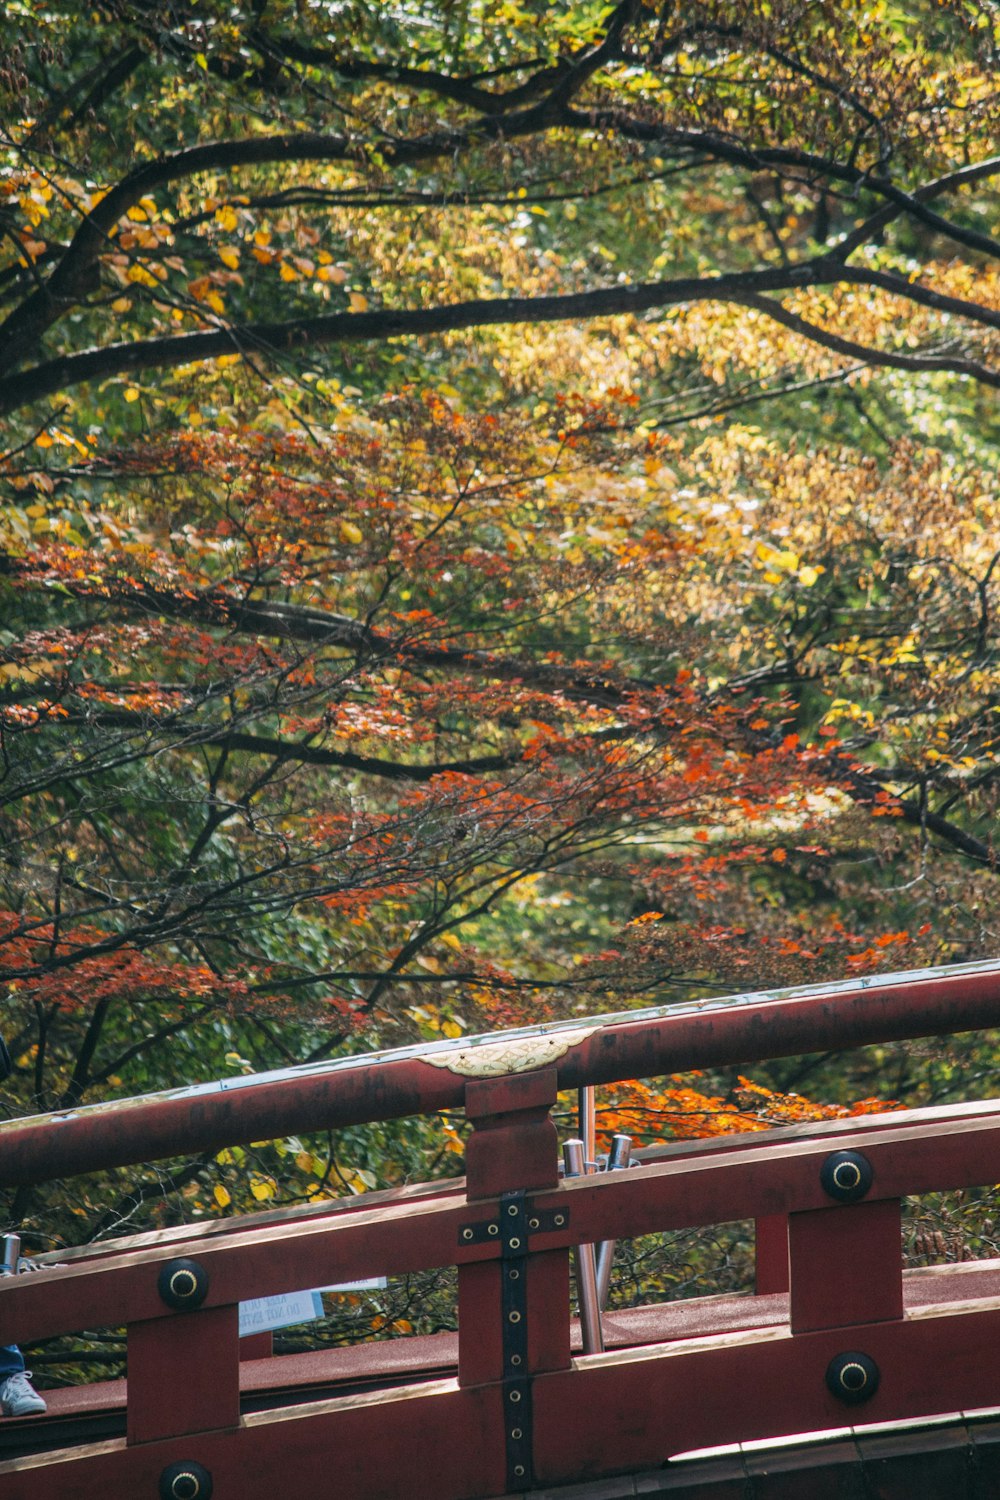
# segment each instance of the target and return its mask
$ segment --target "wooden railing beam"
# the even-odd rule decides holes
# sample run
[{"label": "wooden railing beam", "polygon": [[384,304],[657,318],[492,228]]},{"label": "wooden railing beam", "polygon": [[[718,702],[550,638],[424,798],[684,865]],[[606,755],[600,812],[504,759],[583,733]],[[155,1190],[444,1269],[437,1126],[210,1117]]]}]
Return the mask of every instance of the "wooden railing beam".
[{"label": "wooden railing beam", "polygon": [[65,1112],[0,1123],[0,1187],[18,1186],[99,1169],[212,1150],[229,1145],[461,1107],[469,1074],[531,1071],[547,1060],[557,1069],[560,1090],[688,1070],[742,1064],[790,1055],[992,1027],[1000,1023],[1000,963],[986,963],[660,1008],[654,1011],[589,1018],[424,1049],[365,1055],[281,1073],[199,1085],[137,1099],[113,1101]]}]

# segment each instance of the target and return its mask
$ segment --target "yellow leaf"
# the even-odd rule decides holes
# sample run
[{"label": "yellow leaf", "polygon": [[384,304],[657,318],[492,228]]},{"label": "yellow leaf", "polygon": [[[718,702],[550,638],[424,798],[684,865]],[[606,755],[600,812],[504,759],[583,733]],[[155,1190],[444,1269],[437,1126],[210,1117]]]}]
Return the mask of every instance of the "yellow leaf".
[{"label": "yellow leaf", "polygon": [[123,313],[129,311],[132,305],[129,298],[122,297],[114,300],[112,304],[112,309],[119,313]]},{"label": "yellow leaf", "polygon": [[126,402],[132,403],[139,399],[140,395],[140,390],[133,386],[126,388],[124,394],[124,398]]},{"label": "yellow leaf", "polygon": [[280,269],[280,275],[282,280],[286,282],[293,282],[299,279],[299,274],[297,270],[287,262],[282,262]]},{"label": "yellow leaf", "polygon": [[220,1208],[224,1208],[230,1205],[231,1201],[231,1196],[225,1187],[218,1183],[213,1190],[213,1196],[216,1203]]},{"label": "yellow leaf", "polygon": [[351,312],[358,313],[366,311],[368,307],[368,300],[363,294],[356,292],[349,293],[349,306]]},{"label": "yellow leaf", "polygon": [[238,217],[234,209],[229,205],[225,205],[215,211],[215,219],[225,231],[230,232],[236,229],[238,222]]},{"label": "yellow leaf", "polygon": [[220,259],[227,268],[231,269],[235,269],[239,266],[240,260],[239,252],[235,248],[228,246],[219,247],[218,254]]},{"label": "yellow leaf", "polygon": [[256,1179],[251,1182],[251,1191],[255,1200],[260,1201],[264,1201],[273,1197],[275,1193],[275,1187],[273,1183],[264,1179]]},{"label": "yellow leaf", "polygon": [[363,534],[359,527],[353,523],[348,521],[342,521],[339,528],[341,539],[356,545],[360,544],[363,539]]},{"label": "yellow leaf", "polygon": [[195,54],[195,61],[198,67],[207,72],[208,66],[207,59],[204,53],[199,52]]},{"label": "yellow leaf", "polygon": [[441,941],[454,950],[459,951],[461,946],[460,941],[454,933],[445,933],[441,935]]}]

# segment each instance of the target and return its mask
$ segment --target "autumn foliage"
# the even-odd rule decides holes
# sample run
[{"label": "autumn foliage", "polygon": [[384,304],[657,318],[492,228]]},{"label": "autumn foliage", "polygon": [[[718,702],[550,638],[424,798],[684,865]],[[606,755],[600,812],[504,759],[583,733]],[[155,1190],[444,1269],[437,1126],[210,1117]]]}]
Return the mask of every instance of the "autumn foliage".
[{"label": "autumn foliage", "polygon": [[[636,3],[364,6],[97,4],[92,13],[17,0],[0,81],[10,125],[0,143],[0,480],[0,979],[17,1063],[9,1107],[30,1110],[355,1049],[642,1005],[973,958],[994,952],[998,762],[996,422],[1000,312],[994,144],[997,19],[979,0],[699,4],[690,15]],[[801,1065],[822,1106],[799,1100],[797,1062],[766,1078],[671,1079],[609,1097],[603,1124],[666,1137],[762,1126],[961,1087],[939,1060],[900,1054],[849,1075]],[[459,1138],[331,1144],[320,1172],[313,1142],[268,1161],[187,1163],[142,1201],[186,1194],[189,1211],[229,1211],[269,1195],[290,1201],[456,1167]],[[96,1234],[115,1222],[93,1198],[76,1215]]]}]

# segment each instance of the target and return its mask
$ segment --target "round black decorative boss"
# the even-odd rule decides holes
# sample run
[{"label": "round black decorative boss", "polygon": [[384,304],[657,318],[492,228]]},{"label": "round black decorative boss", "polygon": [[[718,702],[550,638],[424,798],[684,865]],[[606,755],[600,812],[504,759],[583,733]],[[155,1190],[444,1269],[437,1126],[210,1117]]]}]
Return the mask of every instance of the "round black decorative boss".
[{"label": "round black decorative boss", "polygon": [[868,1159],[857,1151],[840,1151],[831,1154],[824,1161],[820,1171],[820,1182],[826,1193],[836,1201],[844,1203],[854,1202],[864,1197],[869,1190],[873,1180],[873,1171]]},{"label": "round black decorative boss", "polygon": [[867,1354],[852,1351],[839,1354],[830,1362],[826,1372],[826,1384],[833,1395],[846,1404],[860,1404],[870,1399],[878,1389],[880,1374],[877,1364]]},{"label": "round black decorative boss", "polygon": [[165,1263],[159,1272],[157,1286],[160,1297],[168,1306],[178,1310],[190,1310],[200,1306],[208,1292],[209,1282],[208,1274],[198,1262],[187,1258],[177,1258]]},{"label": "round black decorative boss", "polygon": [[210,1472],[197,1462],[180,1462],[167,1466],[161,1473],[159,1485],[159,1494],[162,1500],[210,1500],[213,1490],[213,1484]]}]

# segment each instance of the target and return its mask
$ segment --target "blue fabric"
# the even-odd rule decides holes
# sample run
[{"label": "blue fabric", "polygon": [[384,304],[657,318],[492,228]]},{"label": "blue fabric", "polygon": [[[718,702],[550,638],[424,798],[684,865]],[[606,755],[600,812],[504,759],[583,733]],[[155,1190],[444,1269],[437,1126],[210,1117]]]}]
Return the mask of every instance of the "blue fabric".
[{"label": "blue fabric", "polygon": [[23,1356],[17,1346],[0,1346],[0,1381],[4,1380],[11,1375],[23,1372],[25,1368]]}]

